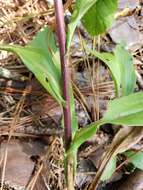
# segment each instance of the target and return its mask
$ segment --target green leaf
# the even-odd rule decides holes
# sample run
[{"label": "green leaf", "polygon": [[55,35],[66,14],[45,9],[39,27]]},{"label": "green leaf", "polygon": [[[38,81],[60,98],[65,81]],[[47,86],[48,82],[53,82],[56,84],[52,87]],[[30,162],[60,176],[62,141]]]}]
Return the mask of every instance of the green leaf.
[{"label": "green leaf", "polygon": [[[54,36],[52,31],[51,31],[46,27],[44,27],[28,45],[24,47],[17,45],[0,45],[0,49],[16,53],[27,67],[35,76],[43,86],[57,101],[61,106],[64,102],[64,100],[62,96],[62,89],[61,70],[60,61],[59,50],[56,45]],[[70,101],[71,114],[72,122],[72,127],[73,137],[78,128],[78,124],[76,115],[75,110],[73,91],[71,87],[70,96],[71,96]]]},{"label": "green leaf", "polygon": [[122,44],[119,45],[118,44],[114,52],[115,58],[115,62],[119,65],[120,71],[120,75],[121,83],[120,81],[122,88],[122,95],[130,95],[128,94],[133,93],[135,87],[136,81],[135,69],[133,63],[133,58],[131,54],[126,50],[125,49],[124,45]]},{"label": "green leaf", "polygon": [[117,133],[114,138],[109,148],[107,149],[102,158],[101,163],[99,167],[93,182],[93,184],[97,185],[106,167],[110,161],[111,160],[119,154],[124,152],[128,150],[141,140],[143,136],[143,128],[141,127],[134,126],[134,127],[127,126],[123,126]]},{"label": "green leaf", "polygon": [[143,151],[139,152],[128,151],[124,153],[125,157],[126,155],[129,161],[130,162],[137,168],[143,170],[143,152],[141,152]]},{"label": "green leaf", "polygon": [[116,161],[117,159],[115,155],[114,157],[112,157],[106,166],[102,174],[101,179],[103,181],[107,180],[112,176],[116,169]]},{"label": "green leaf", "polygon": [[122,44],[118,44],[115,49],[114,54],[108,53],[100,53],[95,50],[94,51],[90,50],[88,50],[91,54],[97,57],[105,63],[108,67],[110,71],[115,84],[116,94],[118,96],[122,95],[123,96],[128,95],[131,93],[133,93],[135,87],[136,81],[135,68],[134,68],[132,55],[126,50]]},{"label": "green leaf", "polygon": [[[62,86],[60,68],[57,62],[53,62],[55,61],[53,54],[54,55],[58,49],[56,49],[55,41],[54,40],[54,36],[51,32],[46,26],[42,31],[40,31],[33,41],[28,45],[24,47],[22,47],[18,45],[0,45],[0,49],[3,50],[10,51],[16,53],[31,72],[33,72],[36,77],[44,87],[60,104],[64,103],[64,101],[62,95]],[[47,43],[50,42],[49,44]]]},{"label": "green leaf", "polygon": [[143,125],[143,92],[139,92],[137,93],[131,94],[127,96],[122,97],[114,100],[109,103],[108,109],[103,119],[106,123],[109,123],[119,125],[135,126],[139,126]]},{"label": "green leaf", "polygon": [[[101,165],[100,170],[98,170],[96,180],[100,178],[105,168],[105,172],[102,178],[102,180],[107,178],[113,174],[115,167],[115,160],[113,160],[117,154],[122,152],[128,149],[132,141],[136,143],[139,138],[140,140],[140,135],[142,135],[142,128],[140,128],[143,124],[143,92],[139,92],[137,93],[132,94],[114,100],[110,102],[106,113],[104,117],[100,120],[87,126],[87,127],[83,128],[76,132],[75,138],[74,138],[69,150],[68,149],[68,153],[76,151],[79,147],[82,144],[94,135],[99,127],[104,124],[111,123],[111,124],[128,126],[126,132],[126,128],[124,126],[124,132],[122,135],[122,130],[117,134],[115,139],[114,139],[111,147],[104,158],[104,159]],[[107,164],[110,162],[111,166]],[[109,176],[108,177],[107,172],[109,172]],[[129,126],[134,126],[130,128]],[[129,137],[129,139],[124,137]]]},{"label": "green leaf", "polygon": [[80,146],[82,144],[87,140],[93,135],[95,134],[97,130],[100,125],[105,124],[101,121],[103,120],[100,120],[95,123],[91,123],[93,124],[88,125],[84,128],[82,128],[77,131],[73,140],[70,148],[68,152],[70,153],[72,150],[72,152],[76,152],[77,150]]},{"label": "green leaf", "polygon": [[57,68],[57,69],[60,74],[60,61],[59,61],[60,59],[59,50],[56,45],[55,38],[53,32],[49,29],[47,28],[49,27],[43,27],[40,32],[38,32],[36,36],[34,38],[27,46],[29,47],[33,46],[31,47],[38,48],[39,50],[39,46],[46,55],[47,53],[49,58],[53,60],[52,64],[54,64]]},{"label": "green leaf", "polygon": [[74,139],[73,138],[73,143],[72,143],[69,151],[72,151],[78,149],[79,146],[90,138],[95,134],[98,127],[104,124],[109,123],[119,125],[138,126],[142,126],[143,124],[143,94],[142,92],[138,92],[133,94],[116,99],[110,102],[106,113],[105,115],[102,119],[83,128],[78,131],[77,132]]},{"label": "green leaf", "polygon": [[78,25],[79,22],[85,14],[94,4],[97,0],[76,0],[76,3],[73,14],[71,18],[70,22],[68,26],[67,39],[67,51],[70,47],[71,41],[75,30],[77,25]]},{"label": "green leaf", "polygon": [[[61,72],[60,59],[59,50],[56,45],[54,36],[52,31],[51,31],[46,28],[45,27],[42,31],[37,34],[36,38],[32,40],[32,42],[27,46],[32,46],[36,48],[42,48],[42,51],[48,56],[47,58],[51,60],[50,63],[51,63],[52,71],[50,71],[53,77],[55,74],[55,77],[56,81],[60,84],[58,84],[61,90],[62,85],[61,82]],[[71,86],[70,93],[70,105],[72,124],[72,133],[73,137],[78,128],[78,123],[75,111],[75,105],[74,101],[73,90]],[[57,78],[56,79],[57,73],[59,77]],[[48,73],[49,71],[48,67],[47,70]],[[51,82],[51,87],[53,86]],[[55,90],[56,92],[56,87]]]},{"label": "green leaf", "polygon": [[114,15],[116,11],[118,3],[118,0],[99,0],[87,11],[82,20],[82,22],[84,26],[90,35],[91,34],[93,36],[98,35],[106,31],[107,28],[110,27],[114,19]]},{"label": "green leaf", "polygon": [[75,103],[74,99],[73,90],[71,86],[70,93],[70,104],[71,116],[72,122],[71,120],[72,124],[72,137],[74,137],[76,132],[77,132],[78,128],[78,123],[77,116],[75,110]]},{"label": "green leaf", "polygon": [[121,75],[120,71],[120,68],[118,63],[115,62],[115,56],[113,54],[109,53],[100,53],[95,50],[94,51],[90,50],[89,51],[90,53],[98,58],[104,62],[108,67],[111,73],[112,77],[114,81],[116,93],[117,96],[119,96],[120,92],[121,78],[120,73]]}]

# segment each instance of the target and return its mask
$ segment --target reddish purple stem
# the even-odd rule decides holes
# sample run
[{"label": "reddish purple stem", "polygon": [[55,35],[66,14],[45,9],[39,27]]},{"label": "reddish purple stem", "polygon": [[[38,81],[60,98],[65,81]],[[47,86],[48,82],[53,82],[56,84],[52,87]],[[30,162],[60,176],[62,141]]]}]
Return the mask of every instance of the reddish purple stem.
[{"label": "reddish purple stem", "polygon": [[68,68],[68,60],[66,55],[66,36],[65,27],[64,16],[64,12],[62,0],[54,0],[55,7],[56,21],[57,35],[59,46],[60,51],[61,69],[63,84],[63,95],[65,102],[65,106],[63,107],[64,121],[65,139],[65,147],[66,151],[68,149],[71,142],[72,137],[71,126],[71,121],[70,104],[70,93],[69,95],[70,89],[69,82],[70,80]]}]

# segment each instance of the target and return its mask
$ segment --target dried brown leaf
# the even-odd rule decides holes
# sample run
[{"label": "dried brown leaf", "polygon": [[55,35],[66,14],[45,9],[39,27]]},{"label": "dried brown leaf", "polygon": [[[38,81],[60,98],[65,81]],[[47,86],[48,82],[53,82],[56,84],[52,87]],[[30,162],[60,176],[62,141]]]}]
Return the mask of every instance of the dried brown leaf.
[{"label": "dried brown leaf", "polygon": [[[5,151],[5,147],[7,146],[8,153],[7,158],[7,159],[4,182],[10,186],[11,187],[15,187],[13,188],[18,189],[25,188],[25,187],[29,181],[32,174],[34,170],[34,167],[35,163],[31,160],[31,156],[35,155],[39,156],[44,153],[44,144],[38,141],[29,141],[11,140],[7,145],[7,142],[3,142],[1,145],[0,152],[0,160],[4,159],[3,158],[3,155]],[[0,170],[0,175],[2,175],[2,171],[3,167],[1,163]]]},{"label": "dried brown leaf", "polygon": [[132,174],[130,176],[118,189],[119,190],[142,190],[143,188],[143,171],[140,171],[138,170],[136,171]]},{"label": "dried brown leaf", "polygon": [[89,190],[97,189],[96,188],[97,186],[105,168],[111,159],[118,154],[123,152],[129,149],[135,144],[140,141],[143,136],[143,128],[141,127],[128,127],[124,126],[124,127],[120,129],[113,140],[112,144],[111,145],[105,154],[105,155],[101,161],[101,164],[95,177],[93,181],[93,182],[89,188]]}]

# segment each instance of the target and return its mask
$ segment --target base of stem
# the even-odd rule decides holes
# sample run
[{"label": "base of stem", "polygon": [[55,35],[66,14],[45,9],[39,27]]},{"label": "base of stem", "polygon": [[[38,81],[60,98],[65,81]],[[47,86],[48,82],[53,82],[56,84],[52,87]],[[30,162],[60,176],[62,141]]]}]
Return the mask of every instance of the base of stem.
[{"label": "base of stem", "polygon": [[67,158],[67,168],[66,166],[67,172],[66,170],[67,176],[66,175],[67,178],[67,190],[74,190],[75,189],[74,186],[75,179],[74,172],[74,160],[73,156],[69,155]]}]

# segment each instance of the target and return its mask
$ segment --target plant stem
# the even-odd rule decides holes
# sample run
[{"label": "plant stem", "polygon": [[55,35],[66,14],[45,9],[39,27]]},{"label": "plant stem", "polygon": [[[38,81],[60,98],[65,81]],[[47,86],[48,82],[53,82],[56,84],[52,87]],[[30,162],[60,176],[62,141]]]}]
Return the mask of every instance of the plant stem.
[{"label": "plant stem", "polygon": [[68,67],[67,62],[68,64],[68,58],[66,55],[66,35],[65,28],[64,15],[64,11],[63,7],[62,0],[54,0],[56,17],[56,19],[57,35],[59,46],[60,51],[61,69],[63,84],[63,95],[65,102],[65,106],[63,106],[64,121],[65,139],[65,149],[68,150],[70,144],[72,139],[71,122],[70,104],[70,94],[69,96],[70,88],[70,84],[69,86],[70,81]]},{"label": "plant stem", "polygon": [[[70,74],[68,70],[68,58],[66,54],[66,35],[65,28],[64,15],[64,11],[63,7],[62,0],[54,0],[56,19],[57,35],[59,46],[60,52],[61,70],[62,77],[63,83],[63,96],[65,101],[65,105],[63,105],[64,123],[64,128],[65,134],[64,138],[65,142],[65,150],[66,152],[69,148],[71,143],[72,138],[71,121],[70,102],[70,93],[69,95],[70,89],[70,77],[69,79]],[[67,189],[70,190],[74,190],[74,167],[73,156],[69,156],[69,155],[64,159],[66,159],[65,174],[66,174],[67,182]]]}]

